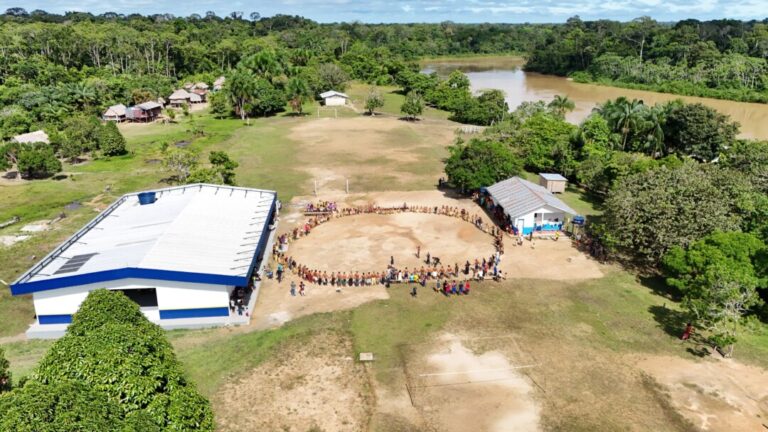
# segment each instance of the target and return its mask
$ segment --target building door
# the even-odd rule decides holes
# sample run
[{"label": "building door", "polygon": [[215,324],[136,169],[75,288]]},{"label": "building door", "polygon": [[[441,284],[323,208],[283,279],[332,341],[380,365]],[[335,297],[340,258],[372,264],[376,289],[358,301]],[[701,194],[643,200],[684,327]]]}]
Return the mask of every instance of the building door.
[{"label": "building door", "polygon": [[523,230],[524,228],[524,220],[525,219],[521,218],[517,220],[516,227],[518,231],[519,234],[524,234]]}]

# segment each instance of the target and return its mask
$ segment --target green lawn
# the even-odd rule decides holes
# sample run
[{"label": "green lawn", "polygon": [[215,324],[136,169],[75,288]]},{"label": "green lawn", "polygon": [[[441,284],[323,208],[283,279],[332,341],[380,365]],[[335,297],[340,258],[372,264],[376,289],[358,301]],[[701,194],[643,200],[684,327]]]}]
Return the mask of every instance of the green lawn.
[{"label": "green lawn", "polygon": [[[375,112],[390,115],[401,116],[400,108],[405,99],[404,95],[400,93],[400,89],[392,86],[376,86],[384,99],[384,107],[377,109]],[[359,83],[355,82],[350,85],[346,92],[349,95],[352,102],[358,109],[362,113],[365,109],[365,100],[372,86],[367,84]],[[449,118],[451,114],[448,112],[429,107],[425,107],[422,117],[430,119],[439,119],[444,120]]]}]

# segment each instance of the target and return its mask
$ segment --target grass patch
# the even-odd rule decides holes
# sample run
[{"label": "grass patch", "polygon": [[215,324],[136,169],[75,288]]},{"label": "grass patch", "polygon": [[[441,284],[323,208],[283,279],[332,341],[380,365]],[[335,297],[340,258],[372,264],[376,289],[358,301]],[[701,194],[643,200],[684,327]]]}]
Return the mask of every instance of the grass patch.
[{"label": "grass patch", "polygon": [[[284,343],[291,341],[300,341],[320,332],[331,330],[337,331],[349,317],[344,313],[335,314],[317,314],[295,320],[277,329],[257,332],[235,334],[225,338],[216,338],[206,343],[177,350],[178,356],[189,376],[203,394],[210,397],[226,382],[252,369],[267,359]],[[179,337],[194,337],[194,332],[189,332]]]}]

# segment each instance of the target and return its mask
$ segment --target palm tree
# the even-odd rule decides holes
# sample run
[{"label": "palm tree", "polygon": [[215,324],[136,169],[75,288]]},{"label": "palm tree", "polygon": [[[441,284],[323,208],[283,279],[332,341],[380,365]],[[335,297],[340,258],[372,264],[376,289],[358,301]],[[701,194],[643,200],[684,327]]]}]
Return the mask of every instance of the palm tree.
[{"label": "palm tree", "polygon": [[273,50],[263,50],[243,60],[243,65],[254,73],[272,82],[274,78],[280,75],[284,71],[277,55]]},{"label": "palm tree", "polygon": [[622,134],[622,150],[626,150],[627,141],[630,134],[636,131],[646,108],[642,100],[633,99],[631,102],[624,97],[620,97],[613,101],[609,101],[596,109],[608,122],[613,130]]},{"label": "palm tree", "polygon": [[564,118],[566,113],[575,110],[575,103],[571,100],[567,96],[555,95],[554,99],[547,105],[553,113],[562,118]]},{"label": "palm tree", "polygon": [[287,97],[288,96],[291,107],[295,113],[300,114],[303,112],[303,103],[308,98],[311,93],[306,81],[299,77],[292,77],[287,83],[285,89]]},{"label": "palm tree", "polygon": [[248,107],[256,91],[256,83],[257,77],[249,68],[239,67],[227,78],[225,86],[226,93],[232,105],[243,121],[247,121]]},{"label": "palm tree", "polygon": [[665,146],[664,123],[665,121],[664,108],[658,105],[644,111],[643,127],[645,138],[644,146],[649,155],[655,158],[665,154]]}]

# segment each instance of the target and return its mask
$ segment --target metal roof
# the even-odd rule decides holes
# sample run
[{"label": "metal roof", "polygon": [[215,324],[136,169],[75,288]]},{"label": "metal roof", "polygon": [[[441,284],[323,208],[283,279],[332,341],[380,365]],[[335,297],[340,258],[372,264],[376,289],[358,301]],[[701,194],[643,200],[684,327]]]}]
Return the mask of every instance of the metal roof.
[{"label": "metal roof", "polygon": [[41,142],[46,144],[50,143],[49,138],[46,132],[42,130],[31,132],[15,136],[11,140],[20,144]]},{"label": "metal roof", "polygon": [[149,101],[135,106],[143,110],[151,110],[157,108],[162,108],[162,106],[158,103],[154,101]]},{"label": "metal roof", "polygon": [[331,90],[320,94],[319,96],[324,99],[327,98],[334,96],[339,96],[345,98],[350,98],[346,94],[339,92]]},{"label": "metal roof", "polygon": [[497,204],[502,206],[506,213],[513,219],[530,213],[540,209],[545,206],[549,206],[570,214],[575,215],[578,213],[543,187],[518,177],[513,177],[488,187],[487,190],[494,199]]},{"label": "metal roof", "polygon": [[[98,216],[17,280],[11,287],[13,295],[130,277],[234,285],[246,281],[260,246],[269,235],[269,224],[277,193],[271,191],[215,185],[196,184],[156,190],[156,202],[140,206],[138,193],[124,195]],[[77,267],[70,263],[71,259],[90,255],[88,259]],[[59,272],[64,267],[71,271]]]},{"label": "metal roof", "polygon": [[555,173],[540,173],[539,175],[543,178],[549,181],[567,181],[567,178],[559,174]]}]

